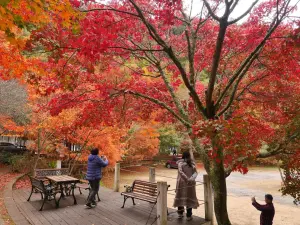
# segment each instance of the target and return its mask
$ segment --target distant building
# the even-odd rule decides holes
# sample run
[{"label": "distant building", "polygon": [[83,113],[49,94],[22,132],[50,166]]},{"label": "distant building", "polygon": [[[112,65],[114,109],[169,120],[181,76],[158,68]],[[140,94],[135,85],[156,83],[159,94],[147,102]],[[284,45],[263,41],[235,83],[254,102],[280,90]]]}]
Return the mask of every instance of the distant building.
[{"label": "distant building", "polygon": [[0,142],[6,142],[11,143],[18,146],[25,146],[27,140],[23,137],[19,135],[7,134],[3,135],[1,135],[0,138]]}]

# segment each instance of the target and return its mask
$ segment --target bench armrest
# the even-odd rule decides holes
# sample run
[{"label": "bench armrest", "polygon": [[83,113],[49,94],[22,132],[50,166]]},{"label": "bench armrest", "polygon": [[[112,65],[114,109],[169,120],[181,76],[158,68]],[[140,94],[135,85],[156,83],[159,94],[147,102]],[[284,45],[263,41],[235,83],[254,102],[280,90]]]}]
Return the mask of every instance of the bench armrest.
[{"label": "bench armrest", "polygon": [[125,191],[127,193],[133,192],[133,186],[128,185],[124,185]]}]

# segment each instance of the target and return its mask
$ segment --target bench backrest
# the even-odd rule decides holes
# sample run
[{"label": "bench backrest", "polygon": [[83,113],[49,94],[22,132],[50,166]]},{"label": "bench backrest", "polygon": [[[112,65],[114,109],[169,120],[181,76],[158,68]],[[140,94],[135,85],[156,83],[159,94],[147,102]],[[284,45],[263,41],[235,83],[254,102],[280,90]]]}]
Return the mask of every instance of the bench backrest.
[{"label": "bench backrest", "polygon": [[42,179],[46,177],[47,176],[51,176],[64,175],[68,175],[69,171],[68,172],[68,168],[64,168],[60,169],[35,169],[35,178]]},{"label": "bench backrest", "polygon": [[157,183],[148,182],[146,181],[136,180],[133,182],[132,191],[134,193],[136,193],[141,194],[147,196],[153,196],[157,197],[158,192],[157,191]]},{"label": "bench backrest", "polygon": [[42,191],[45,191],[45,189],[43,181],[30,176],[30,179],[32,187],[36,188]]}]

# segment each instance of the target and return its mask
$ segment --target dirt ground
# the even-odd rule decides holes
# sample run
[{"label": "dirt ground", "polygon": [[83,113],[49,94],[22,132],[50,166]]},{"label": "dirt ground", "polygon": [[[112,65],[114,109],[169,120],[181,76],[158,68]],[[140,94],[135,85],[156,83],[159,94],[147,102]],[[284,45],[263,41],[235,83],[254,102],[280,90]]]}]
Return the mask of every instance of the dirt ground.
[{"label": "dirt ground", "polygon": [[[230,218],[233,225],[258,225],[260,212],[255,209],[251,204],[251,197],[254,195],[259,203],[263,203],[265,193],[269,193],[273,195],[274,199],[274,204],[276,212],[274,220],[274,225],[300,225],[300,207],[293,204],[291,197],[281,195],[279,191],[281,181],[279,171],[275,168],[251,168],[247,175],[242,175],[238,173],[232,173],[228,179],[227,177],[228,197],[228,209]],[[121,170],[121,187],[127,184],[131,184],[134,179],[148,179],[148,169],[144,167],[132,167]],[[163,167],[156,168],[156,181],[167,181],[170,186],[171,184],[170,190],[175,189],[177,170],[175,169],[167,169]],[[113,174],[107,172],[103,181],[104,186],[112,187],[113,181]],[[196,210],[194,210],[193,214],[204,218],[204,206],[202,205]],[[199,200],[203,200],[203,186],[200,185],[196,187],[197,189],[197,196]],[[172,207],[175,192],[171,191],[168,196],[168,206]],[[203,170],[199,169],[198,181],[202,181]]]}]

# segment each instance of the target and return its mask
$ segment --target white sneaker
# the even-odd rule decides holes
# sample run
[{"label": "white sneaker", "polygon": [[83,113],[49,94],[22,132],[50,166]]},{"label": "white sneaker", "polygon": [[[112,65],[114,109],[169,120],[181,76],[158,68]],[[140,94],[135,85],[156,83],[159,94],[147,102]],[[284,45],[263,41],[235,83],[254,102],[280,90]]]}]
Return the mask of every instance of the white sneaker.
[{"label": "white sneaker", "polygon": [[178,214],[178,219],[182,219],[184,217],[183,214]]}]

